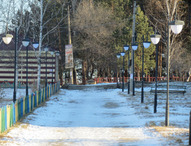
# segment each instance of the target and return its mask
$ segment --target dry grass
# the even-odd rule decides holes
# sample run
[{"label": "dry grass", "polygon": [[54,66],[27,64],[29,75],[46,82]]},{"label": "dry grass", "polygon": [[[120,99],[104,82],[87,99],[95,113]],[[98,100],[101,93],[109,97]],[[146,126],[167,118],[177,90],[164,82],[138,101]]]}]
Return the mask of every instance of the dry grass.
[{"label": "dry grass", "polygon": [[181,135],[189,132],[189,129],[183,128],[178,128],[169,126],[171,127],[164,127],[154,126],[151,128],[153,128],[163,136],[166,137],[174,135]]},{"label": "dry grass", "polygon": [[183,144],[183,140],[184,142],[186,138],[187,140],[189,130],[185,128],[178,128],[170,126],[171,127],[164,127],[156,126],[151,127],[157,132],[163,136],[164,137],[168,139],[171,143],[171,144],[175,143],[180,145]]}]

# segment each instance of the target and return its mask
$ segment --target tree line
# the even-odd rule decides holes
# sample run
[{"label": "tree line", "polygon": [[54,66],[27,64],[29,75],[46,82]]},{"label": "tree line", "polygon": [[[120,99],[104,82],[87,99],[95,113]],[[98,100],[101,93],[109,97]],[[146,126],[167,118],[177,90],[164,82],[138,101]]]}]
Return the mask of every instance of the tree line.
[{"label": "tree line", "polygon": [[[116,71],[117,64],[119,69],[122,64],[122,57],[117,61],[116,53],[122,52],[124,44],[131,45],[132,27],[133,0],[68,0],[67,2],[63,0],[43,0],[43,6],[42,35],[42,46],[48,45],[55,49],[60,51],[61,56],[60,63],[60,77],[62,80],[63,72],[66,71],[64,67],[65,63],[65,47],[68,43],[68,13],[67,9],[69,4],[71,20],[72,43],[74,51],[74,59],[81,59],[83,66],[83,76],[90,80],[96,68],[99,76],[112,76]],[[157,31],[162,37],[160,43],[160,49],[159,56],[165,57],[160,59],[161,71],[160,75],[165,75],[165,71],[162,71],[165,67],[166,63],[167,41],[167,37],[168,15],[171,21],[175,18],[175,14],[180,19],[185,21],[185,25],[183,31],[178,35],[170,34],[170,73],[174,75],[181,76],[185,75],[191,67],[190,60],[190,47],[191,43],[190,32],[190,13],[191,5],[189,0],[181,1],[183,0],[143,0],[139,1],[137,0],[136,23],[136,41],[139,46],[137,51],[135,51],[135,68],[136,76],[141,76],[142,64],[141,60],[143,36],[150,41],[150,35]],[[11,20],[10,30],[17,26],[21,26],[20,31],[23,35],[27,35],[35,40],[39,41],[40,27],[40,18],[41,0],[32,0],[27,3],[27,9],[23,6],[18,10],[14,8],[14,14]],[[145,59],[145,74],[148,75],[153,73],[155,66],[155,46],[151,45],[144,53]],[[125,67],[127,73],[128,58],[126,54],[125,59]],[[17,0],[9,0],[11,3]]]}]

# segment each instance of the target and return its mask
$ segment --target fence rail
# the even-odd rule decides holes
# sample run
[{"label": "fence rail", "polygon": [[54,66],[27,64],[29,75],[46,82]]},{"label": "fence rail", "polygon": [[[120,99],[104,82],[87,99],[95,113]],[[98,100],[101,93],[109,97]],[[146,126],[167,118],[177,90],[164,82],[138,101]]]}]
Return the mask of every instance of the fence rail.
[{"label": "fence rail", "polygon": [[0,133],[2,133],[9,129],[11,127],[18,121],[26,114],[30,113],[33,109],[45,101],[52,95],[56,93],[60,88],[60,82],[59,82],[52,85],[48,85],[47,88],[44,88],[39,91],[37,91],[26,97],[18,99],[15,103],[13,103],[10,105],[5,106],[1,108],[0,109]]}]

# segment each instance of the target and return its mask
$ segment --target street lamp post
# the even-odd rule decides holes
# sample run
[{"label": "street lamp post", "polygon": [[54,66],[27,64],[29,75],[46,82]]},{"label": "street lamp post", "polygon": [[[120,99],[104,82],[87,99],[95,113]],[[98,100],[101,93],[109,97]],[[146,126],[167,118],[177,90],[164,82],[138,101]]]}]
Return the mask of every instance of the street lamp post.
[{"label": "street lamp post", "polygon": [[54,51],[50,51],[50,53],[52,56],[52,86],[53,84],[53,59]]},{"label": "street lamp post", "polygon": [[154,104],[154,113],[158,112],[157,111],[157,83],[158,69],[158,44],[160,40],[161,36],[161,35],[155,33],[154,35],[151,35],[151,39],[152,43],[156,45],[156,60],[155,75],[155,89]]},{"label": "street lamp post", "polygon": [[[18,39],[17,35],[18,37],[17,32],[18,34],[17,29],[16,27],[15,29],[15,49],[14,64],[14,84],[13,99],[13,103],[15,103],[16,99],[16,57],[17,49],[18,43],[17,45]],[[10,34],[6,34],[6,36],[2,38],[3,42],[8,45],[11,41],[13,37],[14,36]]]},{"label": "street lamp post", "polygon": [[121,56],[123,57],[123,62],[122,75],[122,92],[124,92],[124,58],[125,54],[124,49],[123,47],[123,52],[121,52]]},{"label": "street lamp post", "polygon": [[58,57],[60,56],[60,52],[58,51],[55,52],[56,58],[56,72],[55,70],[56,74],[55,72],[56,76],[55,75],[56,83],[59,79],[58,72],[59,67],[58,66],[58,60],[59,62]]},{"label": "street lamp post", "polygon": [[14,63],[14,86],[13,97],[13,101],[15,104],[16,98],[16,66],[17,58],[17,54],[18,40],[18,31],[16,26],[15,31],[15,54],[14,58],[15,56]]},{"label": "street lamp post", "polygon": [[144,77],[143,79],[144,75],[143,77],[144,73],[144,48],[149,48],[149,47],[151,43],[152,42],[148,42],[148,34],[147,37],[147,41],[144,41],[144,34],[142,37],[143,42],[142,49],[142,86],[141,99],[141,103],[145,102],[144,101]]},{"label": "street lamp post", "polygon": [[[128,67],[129,57],[129,53],[128,49],[129,51],[129,46],[128,45],[124,45],[124,50],[127,51],[128,51],[128,56],[127,69],[128,71]],[[130,92],[129,83],[129,79],[128,82],[128,95]],[[128,73],[127,72],[127,74],[128,74]],[[127,76],[128,78],[128,75]]]},{"label": "street lamp post", "polygon": [[166,107],[165,122],[165,126],[169,126],[169,73],[170,59],[169,55],[170,47],[170,30],[169,26],[171,26],[172,31],[174,34],[178,34],[182,31],[184,23],[184,21],[178,20],[173,21],[169,23],[169,15],[168,17],[168,33],[167,48],[167,94],[166,103]]},{"label": "street lamp post", "polygon": [[129,64],[130,58],[129,60],[130,55],[129,54],[130,50],[128,50],[128,66],[127,64],[128,70],[128,78],[129,76],[128,83],[128,94],[130,94],[130,74],[129,71],[130,73],[129,68]]},{"label": "street lamp post", "polygon": [[[119,83],[118,83],[118,66],[116,65],[116,78],[117,78],[117,88],[119,88]],[[119,59],[121,55],[120,55],[120,53],[117,53],[116,57],[117,56],[117,59]],[[117,64],[117,63],[116,63]]]},{"label": "street lamp post", "polygon": [[49,48],[47,47],[45,47],[44,50],[46,54],[46,59],[45,57],[46,61],[46,73],[45,86],[45,90],[47,87],[47,53],[49,50]]},{"label": "street lamp post", "polygon": [[28,97],[28,47],[30,40],[27,38],[23,39],[22,42],[23,46],[27,47],[26,48],[26,97]]},{"label": "street lamp post", "polygon": [[133,68],[132,77],[130,78],[133,78],[133,96],[135,96],[135,87],[134,74],[134,51],[137,50],[138,46],[135,42],[134,38],[135,39],[134,37],[132,45],[133,54],[132,55],[133,59],[132,63],[133,61]]},{"label": "street lamp post", "polygon": [[[171,25],[172,32],[176,34],[179,34],[182,30],[184,23],[184,21],[177,20],[170,22],[170,18],[168,13],[168,31],[167,48],[167,92],[166,103],[165,120],[165,126],[169,126],[169,72],[170,60],[169,56],[170,48],[170,27]],[[156,35],[151,35],[151,40],[154,44],[158,44],[158,43],[160,40],[160,35],[154,34]],[[156,100],[157,97],[155,97],[154,113],[156,111],[157,101],[156,102],[157,98]],[[156,93],[157,86],[155,83],[155,95]]]}]

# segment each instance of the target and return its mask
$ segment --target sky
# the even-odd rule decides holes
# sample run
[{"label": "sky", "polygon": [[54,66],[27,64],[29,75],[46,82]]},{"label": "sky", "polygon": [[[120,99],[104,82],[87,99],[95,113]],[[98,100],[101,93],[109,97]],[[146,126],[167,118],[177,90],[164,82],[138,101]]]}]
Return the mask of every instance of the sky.
[{"label": "sky", "polygon": [[30,2],[37,1],[35,0],[0,0],[0,31],[1,33],[6,31],[6,27],[7,21],[9,26],[11,23],[11,19],[15,17],[14,16],[18,10],[19,9],[23,8],[22,7],[22,3],[23,1],[23,6],[24,10],[26,8],[28,8],[28,3]]}]

